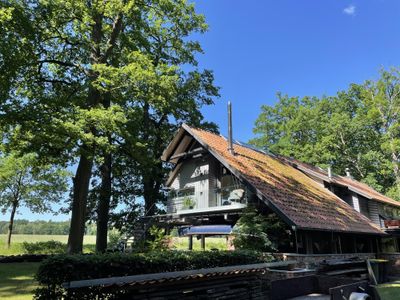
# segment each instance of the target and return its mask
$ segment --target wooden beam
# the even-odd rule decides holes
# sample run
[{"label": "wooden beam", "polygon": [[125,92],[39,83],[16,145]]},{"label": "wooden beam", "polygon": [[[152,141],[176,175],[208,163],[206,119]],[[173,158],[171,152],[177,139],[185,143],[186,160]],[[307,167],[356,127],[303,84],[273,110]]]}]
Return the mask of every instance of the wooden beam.
[{"label": "wooden beam", "polygon": [[183,164],[181,163],[176,164],[175,166],[170,172],[168,176],[168,178],[165,184],[169,187],[171,185],[177,174],[181,168]]},{"label": "wooden beam", "polygon": [[193,249],[193,235],[189,235],[191,236],[188,236],[188,243],[189,241],[188,246],[188,250],[192,251]]},{"label": "wooden beam", "polygon": [[204,252],[205,250],[205,235],[203,235],[205,234],[201,235],[201,248]]},{"label": "wooden beam", "polygon": [[195,149],[194,149],[190,151],[179,153],[174,155],[170,157],[170,160],[174,160],[175,159],[193,156],[198,154],[202,154],[207,152],[204,148],[200,147]]},{"label": "wooden beam", "polygon": [[169,157],[174,153],[176,149],[179,144],[179,142],[183,137],[185,133],[186,130],[182,127],[180,128],[179,128],[174,137],[162,154],[161,159],[164,161],[169,161]]}]

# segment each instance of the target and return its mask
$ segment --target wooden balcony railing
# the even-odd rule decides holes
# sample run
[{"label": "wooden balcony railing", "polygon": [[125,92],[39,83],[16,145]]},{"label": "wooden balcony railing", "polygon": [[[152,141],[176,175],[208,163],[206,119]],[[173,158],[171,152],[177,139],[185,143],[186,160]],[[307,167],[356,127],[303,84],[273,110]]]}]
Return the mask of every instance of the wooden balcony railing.
[{"label": "wooden balcony railing", "polygon": [[385,228],[400,228],[400,220],[384,220],[384,224]]}]

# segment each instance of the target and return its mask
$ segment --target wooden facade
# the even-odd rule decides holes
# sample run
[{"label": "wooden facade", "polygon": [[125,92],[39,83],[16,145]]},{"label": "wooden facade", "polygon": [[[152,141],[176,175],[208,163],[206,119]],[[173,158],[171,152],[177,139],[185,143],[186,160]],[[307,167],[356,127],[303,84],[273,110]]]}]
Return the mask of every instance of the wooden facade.
[{"label": "wooden facade", "polygon": [[[291,241],[284,250],[290,249],[294,252],[307,254],[330,253],[354,253],[379,252],[381,248],[381,239],[385,234],[384,220],[400,217],[400,204],[380,194],[369,187],[348,177],[338,176],[286,157],[278,157],[242,144],[234,144],[234,154],[224,148],[226,140],[216,135],[189,127],[184,125],[164,153],[163,159],[176,164],[167,182],[172,194],[168,201],[167,215],[188,225],[211,224],[234,224],[248,203],[252,203],[263,213],[274,213],[286,224],[290,232]],[[186,203],[191,196],[195,202],[190,208]],[[242,189],[244,194],[239,195]]]}]

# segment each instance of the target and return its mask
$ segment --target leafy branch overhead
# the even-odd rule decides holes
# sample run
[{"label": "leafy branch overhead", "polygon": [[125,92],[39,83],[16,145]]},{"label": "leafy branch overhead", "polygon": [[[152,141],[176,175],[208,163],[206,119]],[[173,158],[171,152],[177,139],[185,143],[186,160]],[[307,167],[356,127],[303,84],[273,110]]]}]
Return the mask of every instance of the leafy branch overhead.
[{"label": "leafy branch overhead", "polygon": [[[81,252],[85,223],[89,217],[97,218],[99,250],[104,252],[110,211],[121,201],[132,208],[136,208],[135,198],[142,196],[145,201],[145,211],[151,214],[157,210],[156,203],[162,200],[161,184],[168,169],[160,160],[162,148],[180,123],[186,122],[196,126],[203,126],[202,105],[212,105],[219,89],[213,85],[213,72],[198,68],[196,54],[203,52],[198,42],[191,37],[195,33],[203,33],[208,29],[203,15],[197,14],[192,3],[182,0],[123,0],[97,1],[69,0],[41,1],[3,0],[0,16],[0,31],[5,33],[0,43],[0,128],[4,133],[3,141],[8,149],[16,149],[22,153],[35,152],[42,162],[65,166],[76,165],[76,171],[73,182],[71,208],[71,225],[69,252]],[[211,124],[203,123],[206,127],[216,128]],[[126,186],[132,187],[123,192]],[[129,170],[120,171],[128,166]]]}]

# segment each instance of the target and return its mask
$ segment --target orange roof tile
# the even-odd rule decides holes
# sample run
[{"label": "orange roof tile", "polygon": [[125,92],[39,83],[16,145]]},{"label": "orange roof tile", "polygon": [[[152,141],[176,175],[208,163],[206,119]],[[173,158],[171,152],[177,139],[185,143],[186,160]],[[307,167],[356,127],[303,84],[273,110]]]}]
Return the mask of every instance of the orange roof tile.
[{"label": "orange roof tile", "polygon": [[221,136],[184,125],[183,128],[219,159],[221,159],[253,186],[269,201],[298,227],[304,229],[383,234],[381,230],[367,218],[356,211],[349,205],[315,181],[289,164],[274,156],[265,154],[244,146],[234,144],[235,155],[230,154],[227,149],[227,140]]},{"label": "orange roof tile", "polygon": [[380,193],[369,186],[352,178],[344,176],[334,175],[330,178],[328,176],[328,172],[320,168],[300,161],[295,159],[284,157],[279,157],[288,162],[305,173],[311,176],[315,176],[325,181],[347,187],[351,190],[369,199],[373,199],[380,202],[398,207],[400,207],[400,202],[390,198]]}]

